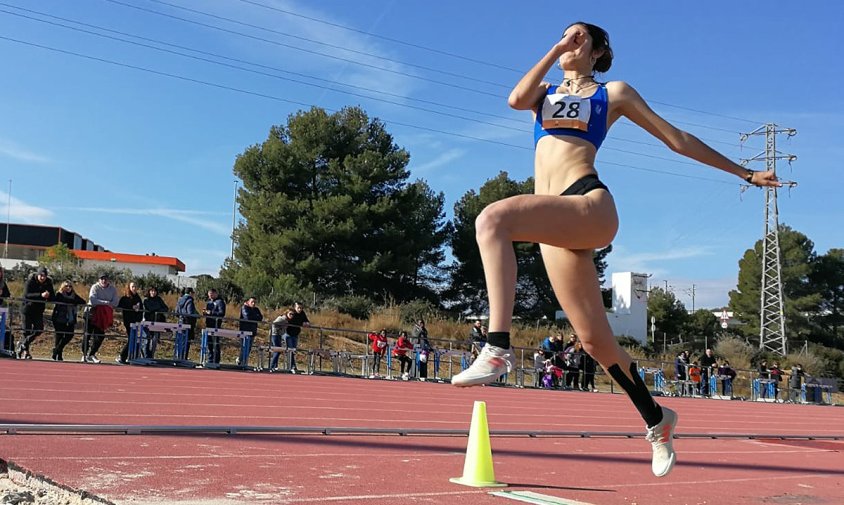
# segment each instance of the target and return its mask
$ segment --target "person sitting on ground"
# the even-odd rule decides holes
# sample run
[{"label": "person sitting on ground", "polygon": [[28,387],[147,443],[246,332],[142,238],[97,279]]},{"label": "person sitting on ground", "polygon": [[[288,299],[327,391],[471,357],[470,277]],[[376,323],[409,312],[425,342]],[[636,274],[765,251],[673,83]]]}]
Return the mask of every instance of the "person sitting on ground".
[{"label": "person sitting on ground", "polygon": [[105,333],[111,326],[113,322],[113,309],[119,305],[119,296],[116,288],[110,281],[109,273],[102,273],[97,282],[92,285],[89,291],[89,304],[92,308],[89,317],[87,334],[83,336],[82,350],[83,354],[82,361],[89,363],[98,363],[102,361],[96,356],[105,338]]},{"label": "person sitting on ground", "polygon": [[85,304],[85,300],[74,291],[71,281],[64,281],[61,285],[53,300],[55,304],[52,315],[53,326],[55,331],[54,346],[52,352],[52,359],[55,361],[63,361],[63,351],[66,345],[72,340],[77,322],[77,306]]},{"label": "person sitting on ground", "polygon": [[[144,316],[144,320],[150,322],[166,322],[166,318],[169,308],[159,294],[156,286],[150,286],[146,292],[146,297],[143,301]],[[155,354],[160,337],[160,332],[150,332],[145,351],[145,357],[152,359]]]},{"label": "person sitting on ground", "polygon": [[380,377],[380,366],[382,358],[385,356],[387,350],[388,344],[386,333],[386,329],[382,329],[377,333],[369,333],[368,338],[371,343],[371,347],[373,359],[371,370],[370,378],[375,378]]}]

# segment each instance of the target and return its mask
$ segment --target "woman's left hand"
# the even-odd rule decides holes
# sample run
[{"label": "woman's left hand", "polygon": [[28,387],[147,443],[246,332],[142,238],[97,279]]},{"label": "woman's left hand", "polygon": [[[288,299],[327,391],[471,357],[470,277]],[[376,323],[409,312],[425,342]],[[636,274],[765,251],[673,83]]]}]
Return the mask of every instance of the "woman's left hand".
[{"label": "woman's left hand", "polygon": [[768,186],[775,187],[782,187],[782,183],[778,179],[773,171],[760,171],[753,173],[751,178],[750,183],[756,186],[764,187]]}]

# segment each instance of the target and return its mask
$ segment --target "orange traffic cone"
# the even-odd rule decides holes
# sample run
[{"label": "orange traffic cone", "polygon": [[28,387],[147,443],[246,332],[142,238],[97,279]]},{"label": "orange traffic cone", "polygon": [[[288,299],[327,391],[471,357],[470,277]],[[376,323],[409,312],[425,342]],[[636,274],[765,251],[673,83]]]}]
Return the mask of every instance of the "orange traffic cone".
[{"label": "orange traffic cone", "polygon": [[451,482],[472,487],[504,487],[508,485],[495,481],[485,402],[475,400],[474,405],[464,466],[463,476],[449,479]]}]

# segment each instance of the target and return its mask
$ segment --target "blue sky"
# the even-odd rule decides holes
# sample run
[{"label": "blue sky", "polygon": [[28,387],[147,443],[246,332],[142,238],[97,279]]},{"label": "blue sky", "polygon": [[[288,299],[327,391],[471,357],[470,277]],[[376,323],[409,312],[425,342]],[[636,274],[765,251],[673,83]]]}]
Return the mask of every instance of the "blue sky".
[{"label": "blue sky", "polygon": [[[396,142],[411,153],[410,172],[446,195],[448,212],[462,195],[503,170],[520,180],[532,174],[532,131],[529,113],[508,110],[505,97],[522,73],[538,60],[571,22],[584,19],[609,31],[616,58],[604,80],[625,80],[634,86],[659,114],[736,160],[761,153],[765,138],[755,136],[740,148],[738,136],[768,122],[798,129],[798,136],[778,139],[779,150],[799,156],[792,168],[781,162],[777,173],[800,184],[779,194],[780,221],[808,235],[820,253],[843,245],[844,204],[840,198],[844,96],[837,88],[843,69],[837,53],[844,45],[840,25],[844,3],[833,1],[798,3],[778,0],[761,2],[594,1],[578,3],[531,3],[532,10],[505,1],[403,1],[151,0],[0,0],[0,55],[4,64],[0,88],[0,197],[5,215],[9,179],[13,179],[11,221],[56,225],[76,231],[113,251],[177,256],[187,264],[188,274],[215,273],[230,252],[235,157],[248,146],[263,141],[272,125],[284,123],[290,113],[312,104],[333,110],[357,104],[386,123]],[[622,226],[609,259],[609,270],[653,273],[652,283],[662,286],[666,280],[689,308],[694,283],[697,308],[723,305],[736,280],[738,259],[763,233],[763,191],[754,189],[741,193],[738,179],[675,155],[637,127],[616,123],[598,157],[597,169],[616,197]],[[155,46],[254,70],[249,72],[136,45]],[[81,29],[133,41],[134,45],[85,33]],[[557,68],[548,79],[560,80]]]}]

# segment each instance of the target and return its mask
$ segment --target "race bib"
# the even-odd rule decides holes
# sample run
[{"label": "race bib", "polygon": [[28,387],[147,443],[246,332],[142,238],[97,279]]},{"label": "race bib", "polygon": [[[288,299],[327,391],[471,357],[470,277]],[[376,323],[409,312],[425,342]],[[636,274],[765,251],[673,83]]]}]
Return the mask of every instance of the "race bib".
[{"label": "race bib", "polygon": [[588,131],[588,125],[591,113],[591,100],[574,95],[570,95],[555,93],[546,96],[542,106],[541,115],[542,120],[541,123],[543,129],[567,128]]}]

